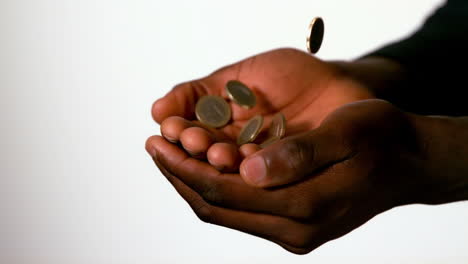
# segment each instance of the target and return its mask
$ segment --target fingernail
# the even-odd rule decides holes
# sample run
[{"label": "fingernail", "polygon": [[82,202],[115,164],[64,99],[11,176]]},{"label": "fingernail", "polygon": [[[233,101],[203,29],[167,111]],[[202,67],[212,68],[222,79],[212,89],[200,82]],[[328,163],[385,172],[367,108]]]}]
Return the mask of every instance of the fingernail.
[{"label": "fingernail", "polygon": [[202,159],[206,158],[206,153],[200,152],[194,152],[187,150],[187,151],[191,157],[198,159]]},{"label": "fingernail", "polygon": [[178,140],[171,137],[165,136],[164,136],[166,140],[172,143],[178,143]]},{"label": "fingernail", "polygon": [[214,166],[216,170],[220,171],[220,172],[224,170],[224,166]]},{"label": "fingernail", "polygon": [[267,169],[266,164],[262,156],[256,156],[255,157],[248,159],[243,165],[241,169],[245,178],[253,184],[258,185],[265,181],[267,176]]}]

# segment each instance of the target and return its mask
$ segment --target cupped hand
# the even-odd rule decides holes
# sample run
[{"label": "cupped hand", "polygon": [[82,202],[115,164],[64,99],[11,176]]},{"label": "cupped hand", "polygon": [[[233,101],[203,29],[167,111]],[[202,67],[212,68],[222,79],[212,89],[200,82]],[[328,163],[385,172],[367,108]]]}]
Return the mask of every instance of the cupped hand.
[{"label": "cupped hand", "polygon": [[269,188],[259,188],[246,183],[237,173],[221,173],[208,163],[190,156],[182,149],[159,136],[149,138],[146,149],[152,154],[157,165],[179,193],[203,221],[235,229],[270,240],[290,251],[299,254],[305,254],[330,240],[340,237],[358,227],[376,215],[395,206],[410,202],[413,188],[422,182],[417,181],[424,161],[423,144],[414,129],[412,116],[399,110],[388,102],[372,99],[347,104],[334,111],[316,128],[284,139],[249,156],[240,167],[244,178],[265,176],[264,180],[256,183],[261,187],[274,186]]},{"label": "cupped hand", "polygon": [[[208,159],[211,165],[221,170],[228,171],[236,171],[242,158],[259,148],[251,147],[251,151],[238,150],[235,142],[240,130],[246,122],[255,115],[259,114],[265,117],[264,129],[265,131],[275,113],[282,112],[287,120],[286,135],[293,135],[304,132],[317,127],[328,114],[340,106],[353,101],[372,98],[372,94],[363,86],[347,77],[338,65],[320,60],[302,51],[291,49],[279,49],[260,54],[223,68],[203,78],[178,85],[165,96],[154,103],[152,113],[154,120],[161,124],[162,135],[171,142],[181,142],[181,146],[192,156],[201,159]],[[225,89],[225,84],[230,80],[240,80],[253,90],[257,98],[256,106],[247,110],[231,102],[232,118],[228,125],[220,129],[210,129],[197,122],[194,111],[197,100],[205,95],[218,95],[228,99]]]}]

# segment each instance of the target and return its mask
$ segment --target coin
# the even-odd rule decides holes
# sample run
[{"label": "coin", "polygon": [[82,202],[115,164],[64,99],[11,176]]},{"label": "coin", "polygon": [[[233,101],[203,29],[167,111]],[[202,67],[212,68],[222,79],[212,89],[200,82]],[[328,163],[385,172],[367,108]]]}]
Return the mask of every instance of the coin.
[{"label": "coin", "polygon": [[278,112],[272,119],[270,127],[268,133],[269,137],[276,137],[281,138],[285,135],[286,127],[286,119],[284,115],[280,112]]},{"label": "coin", "polygon": [[195,109],[196,116],[199,121],[208,126],[215,128],[221,127],[227,124],[231,118],[231,109],[228,103],[222,97],[213,95],[208,95],[200,98],[197,103]]},{"label": "coin", "polygon": [[237,104],[243,107],[248,109],[254,107],[256,103],[256,98],[254,93],[246,85],[239,81],[235,80],[231,80],[229,81],[228,81],[225,88],[227,94],[229,98]]},{"label": "coin", "polygon": [[242,129],[237,139],[237,145],[241,145],[254,141],[257,136],[259,133],[263,125],[263,116],[259,115],[256,115],[247,122]]},{"label": "coin", "polygon": [[309,29],[306,43],[308,51],[314,54],[317,53],[321,46],[323,40],[324,30],[324,23],[322,18],[318,17],[317,17],[313,19],[309,25]]},{"label": "coin", "polygon": [[285,135],[286,127],[286,119],[284,115],[280,112],[278,112],[272,119],[268,132],[268,136],[266,140],[262,143],[260,145],[261,148],[264,148],[270,145],[279,140]]}]

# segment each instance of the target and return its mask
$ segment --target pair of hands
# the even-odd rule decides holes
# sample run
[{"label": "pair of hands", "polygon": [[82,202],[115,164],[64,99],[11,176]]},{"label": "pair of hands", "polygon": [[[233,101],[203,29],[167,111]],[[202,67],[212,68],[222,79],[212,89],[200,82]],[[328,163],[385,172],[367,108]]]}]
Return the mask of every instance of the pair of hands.
[{"label": "pair of hands", "polygon": [[[306,53],[291,49],[280,49],[257,55],[221,69],[203,78],[178,85],[164,97],[154,103],[152,113],[154,120],[161,124],[162,136],[154,136],[147,139],[146,148],[158,167],[201,220],[234,229],[267,239],[294,253],[305,254],[330,240],[340,237],[361,225],[376,215],[395,206],[413,202],[419,179],[418,173],[423,165],[424,155],[424,144],[413,125],[414,116],[401,111],[389,103],[375,98],[368,87],[352,78],[336,63],[321,61]],[[195,104],[202,95],[213,94],[227,97],[224,91],[225,82],[234,79],[240,80],[252,88],[257,96],[257,105],[249,111],[232,103],[232,123],[218,130],[212,130],[195,121]],[[239,148],[235,143],[238,134],[244,123],[256,114],[264,115],[267,126],[273,115],[281,111],[287,118],[287,137],[261,150],[256,144],[248,144]]]}]

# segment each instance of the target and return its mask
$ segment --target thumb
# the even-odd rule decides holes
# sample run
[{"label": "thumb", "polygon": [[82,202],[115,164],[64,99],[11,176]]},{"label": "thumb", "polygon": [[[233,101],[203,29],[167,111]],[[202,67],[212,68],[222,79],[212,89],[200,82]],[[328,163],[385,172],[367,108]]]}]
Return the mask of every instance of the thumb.
[{"label": "thumb", "polygon": [[191,120],[195,120],[195,106],[197,102],[202,96],[209,95],[217,95],[222,96],[223,94],[225,85],[228,80],[235,78],[236,74],[238,74],[237,67],[229,65],[216,71],[211,74],[200,79],[193,80],[177,85],[168,93],[163,97],[154,102],[151,110],[153,119],[159,124],[169,116],[179,116]]},{"label": "thumb", "polygon": [[347,159],[350,155],[351,149],[337,132],[324,129],[319,127],[311,132],[283,139],[256,153],[250,156],[241,163],[240,168],[240,172],[241,176],[247,184],[259,187],[270,187],[283,185],[298,181],[319,170]]}]

